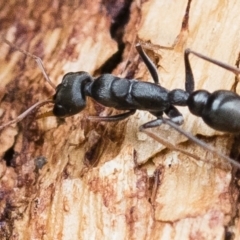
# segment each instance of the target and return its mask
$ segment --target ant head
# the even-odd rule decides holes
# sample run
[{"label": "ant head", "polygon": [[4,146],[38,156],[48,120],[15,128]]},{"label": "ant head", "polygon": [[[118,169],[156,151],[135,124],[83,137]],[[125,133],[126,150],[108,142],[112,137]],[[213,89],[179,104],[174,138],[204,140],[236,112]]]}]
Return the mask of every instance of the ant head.
[{"label": "ant head", "polygon": [[66,117],[71,116],[78,113],[85,108],[86,104],[86,100],[85,87],[86,84],[92,81],[92,77],[86,72],[82,72],[68,73],[63,77],[62,83],[57,86],[55,95],[53,97],[54,103],[53,114],[58,117]]}]

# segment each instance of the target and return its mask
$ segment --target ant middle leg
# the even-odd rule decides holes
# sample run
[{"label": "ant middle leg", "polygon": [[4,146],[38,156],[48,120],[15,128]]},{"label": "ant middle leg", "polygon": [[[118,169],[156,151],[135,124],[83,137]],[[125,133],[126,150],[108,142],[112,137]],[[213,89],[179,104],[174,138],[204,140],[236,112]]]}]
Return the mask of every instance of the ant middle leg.
[{"label": "ant middle leg", "polygon": [[130,111],[120,114],[104,117],[98,116],[89,116],[88,119],[92,121],[104,121],[108,122],[119,121],[123,120],[134,114],[137,111],[135,110],[130,110]]},{"label": "ant middle leg", "polygon": [[165,111],[165,114],[169,117],[169,121],[170,121],[178,125],[182,125],[184,121],[184,119],[182,115],[175,106],[171,105],[170,108]]},{"label": "ant middle leg", "polygon": [[144,124],[139,127],[139,131],[143,131],[144,129],[157,127],[161,125],[163,122],[163,117],[161,117],[163,116],[159,117],[156,119],[148,122]]}]

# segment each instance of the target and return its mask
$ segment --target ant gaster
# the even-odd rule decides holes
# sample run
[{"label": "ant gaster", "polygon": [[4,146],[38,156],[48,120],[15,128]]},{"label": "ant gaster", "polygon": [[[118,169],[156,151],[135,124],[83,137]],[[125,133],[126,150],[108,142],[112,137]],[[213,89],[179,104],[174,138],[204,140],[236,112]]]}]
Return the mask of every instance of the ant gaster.
[{"label": "ant gaster", "polygon": [[[212,59],[186,48],[184,55],[185,69],[185,90],[177,89],[170,91],[160,86],[156,67],[144,52],[140,44],[136,44],[136,49],[146,65],[155,83],[144,82],[133,79],[120,78],[109,74],[104,74],[98,77],[94,78],[86,72],[77,72],[65,74],[61,83],[56,88],[56,92],[52,100],[46,100],[37,103],[15,119],[1,126],[0,129],[20,121],[31,112],[35,108],[50,102],[54,103],[52,114],[58,117],[66,117],[74,115],[78,113],[85,108],[87,95],[106,107],[112,107],[119,110],[127,110],[127,112],[112,116],[104,117],[96,116],[88,118],[92,120],[107,121],[119,121],[124,119],[135,113],[138,110],[146,110],[158,118],[141,126],[140,130],[158,126],[165,123],[172,127],[208,150],[217,154],[240,167],[236,162],[215,150],[208,148],[202,144],[200,140],[182,130],[177,125],[183,124],[183,116],[175,106],[187,106],[192,114],[202,117],[205,123],[217,130],[231,132],[240,132],[240,123],[238,123],[240,116],[239,105],[240,107],[240,97],[236,94],[230,91],[221,90],[210,93],[204,90],[194,91],[194,79],[189,60],[190,53],[224,68],[231,71],[236,74],[240,73],[239,69]],[[42,71],[47,81],[54,87],[47,75],[42,64],[41,59],[31,54],[20,49],[5,39],[4,40],[7,44],[32,57],[36,60]],[[163,118],[164,112],[170,119]]]}]

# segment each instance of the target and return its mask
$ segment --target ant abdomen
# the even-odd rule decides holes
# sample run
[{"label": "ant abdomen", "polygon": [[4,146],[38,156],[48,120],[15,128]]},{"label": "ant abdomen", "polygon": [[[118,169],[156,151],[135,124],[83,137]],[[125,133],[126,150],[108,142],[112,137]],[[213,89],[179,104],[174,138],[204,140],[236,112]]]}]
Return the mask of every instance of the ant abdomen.
[{"label": "ant abdomen", "polygon": [[220,90],[213,92],[208,98],[205,106],[202,113],[202,118],[206,124],[215,129],[221,131],[225,132],[234,133],[240,132],[240,96],[235,93],[230,91],[224,90]]},{"label": "ant abdomen", "polygon": [[240,97],[235,93],[230,91],[224,90],[220,90],[216,91],[211,94],[204,90],[194,91],[188,98],[187,104],[191,113],[202,118],[205,123],[212,128],[219,131],[235,133],[240,131],[240,111],[235,109],[240,109]]}]

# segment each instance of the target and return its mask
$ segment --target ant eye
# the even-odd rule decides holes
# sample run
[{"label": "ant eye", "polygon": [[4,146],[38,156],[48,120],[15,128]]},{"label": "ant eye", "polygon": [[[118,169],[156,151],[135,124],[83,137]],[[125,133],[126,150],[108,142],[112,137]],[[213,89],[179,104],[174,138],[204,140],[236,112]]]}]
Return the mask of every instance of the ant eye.
[{"label": "ant eye", "polygon": [[58,117],[65,117],[67,115],[67,111],[66,110],[62,105],[56,104],[55,103],[53,110],[53,114]]}]

